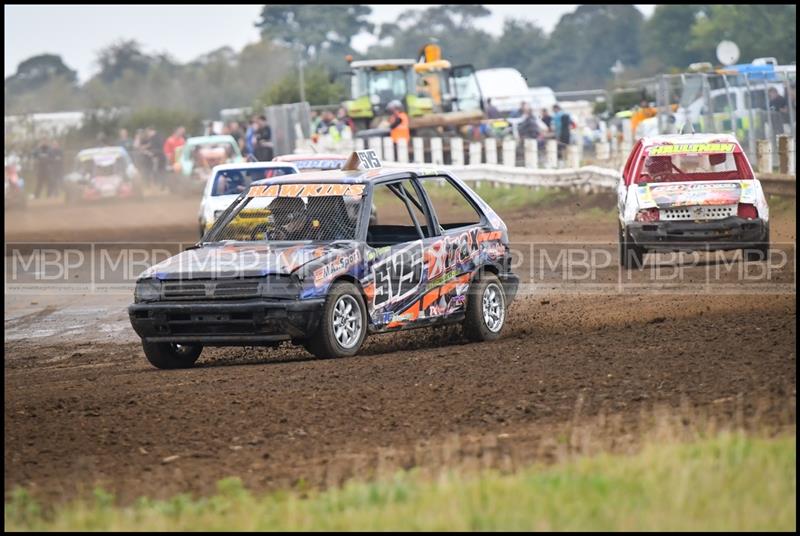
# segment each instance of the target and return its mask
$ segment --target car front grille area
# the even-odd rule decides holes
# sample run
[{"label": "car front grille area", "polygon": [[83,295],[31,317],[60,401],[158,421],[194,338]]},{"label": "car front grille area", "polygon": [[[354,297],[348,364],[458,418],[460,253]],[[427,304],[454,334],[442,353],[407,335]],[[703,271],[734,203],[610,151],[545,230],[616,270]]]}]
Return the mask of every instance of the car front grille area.
[{"label": "car front grille area", "polygon": [[737,214],[737,204],[731,205],[707,206],[697,206],[675,207],[660,210],[660,220],[665,221],[683,221],[706,220],[714,220],[728,218]]},{"label": "car front grille area", "polygon": [[190,300],[213,299],[239,299],[254,298],[259,296],[259,288],[260,278],[241,278],[243,279],[223,280],[186,280],[164,281],[162,291],[164,300]]}]

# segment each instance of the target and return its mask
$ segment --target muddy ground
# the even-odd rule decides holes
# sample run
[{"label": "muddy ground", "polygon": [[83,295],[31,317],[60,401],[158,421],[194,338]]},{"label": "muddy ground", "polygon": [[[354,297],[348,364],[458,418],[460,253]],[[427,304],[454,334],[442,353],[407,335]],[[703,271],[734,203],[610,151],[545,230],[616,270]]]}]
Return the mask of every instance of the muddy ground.
[{"label": "muddy ground", "polygon": [[239,476],[256,491],[308,484],[326,486],[408,467],[494,467],[505,470],[536,461],[547,461],[567,452],[632,449],[654,420],[678,417],[678,424],[793,431],[796,421],[795,201],[774,200],[772,238],[780,252],[770,265],[740,262],[732,252],[721,257],[651,256],[646,270],[629,278],[601,254],[591,278],[539,259],[543,253],[552,261],[565,248],[616,253],[616,225],[611,196],[583,194],[545,206],[504,213],[524,284],[501,339],[493,343],[464,344],[457,327],[373,336],[358,357],[317,361],[300,348],[258,349],[207,349],[193,370],[159,371],[148,365],[124,312],[133,291],[122,282],[105,291],[9,289],[10,243],[33,241],[192,242],[196,237],[197,201],[159,196],[140,202],[105,203],[86,207],[34,204],[26,213],[6,213],[5,378],[5,491],[24,485],[49,501],[64,500],[101,485],[128,501],[140,495],[167,497],[180,492],[211,493],[220,477]]}]

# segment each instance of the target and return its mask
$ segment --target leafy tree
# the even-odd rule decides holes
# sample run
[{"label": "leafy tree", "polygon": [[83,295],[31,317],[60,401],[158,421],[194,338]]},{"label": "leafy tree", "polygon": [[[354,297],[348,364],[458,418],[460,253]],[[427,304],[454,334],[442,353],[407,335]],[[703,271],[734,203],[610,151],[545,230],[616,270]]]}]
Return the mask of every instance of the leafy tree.
[{"label": "leafy tree", "polygon": [[605,85],[605,81],[611,77],[610,69],[618,59],[627,67],[637,67],[641,61],[640,44],[640,32],[644,16],[632,5],[581,5],[574,12],[562,16],[550,37],[548,44],[549,51],[544,59],[543,72],[543,83],[556,88],[594,88]]},{"label": "leafy tree", "polygon": [[708,5],[697,4],[693,5],[664,4],[656,6],[653,14],[645,23],[642,35],[642,53],[650,60],[649,71],[653,74],[669,67],[684,69],[691,63],[707,60],[698,51],[688,48],[687,43],[691,40],[692,28],[698,19],[710,10]]},{"label": "leafy tree", "polygon": [[700,17],[692,28],[690,42],[687,47],[705,60],[716,63],[716,45],[723,39],[731,40],[738,44],[741,54],[741,61],[746,62],[758,57],[776,57],[780,63],[788,63],[796,60],[796,5],[732,4],[710,6],[707,17]]},{"label": "leafy tree", "polygon": [[110,83],[122,78],[126,71],[130,71],[139,75],[144,75],[148,70],[154,61],[154,59],[142,52],[140,44],[134,40],[120,40],[100,51],[97,61],[100,67],[100,71],[98,75],[103,82]]},{"label": "leafy tree", "polygon": [[[304,85],[306,100],[312,105],[336,104],[341,102],[345,96],[345,89],[341,82],[331,82],[331,76],[329,70],[321,65],[317,64],[304,69]],[[265,92],[260,99],[260,104],[270,105],[300,102],[299,75],[298,70],[294,70]]]},{"label": "leafy tree", "polygon": [[13,92],[24,92],[39,89],[50,81],[59,78],[72,85],[77,82],[77,73],[64,64],[61,56],[52,54],[40,54],[27,59],[20,63],[15,74],[5,79],[6,90]]},{"label": "leafy tree", "polygon": [[265,5],[261,13],[261,19],[254,24],[261,29],[263,38],[284,45],[304,48],[306,57],[316,60],[324,50],[343,54],[351,50],[350,43],[353,37],[362,31],[372,31],[375,26],[366,19],[372,12],[371,8],[365,5]]},{"label": "leafy tree", "polygon": [[80,96],[77,84],[77,73],[64,64],[61,56],[50,54],[42,54],[27,59],[20,63],[15,74],[5,79],[4,90],[4,98],[6,113],[17,113],[48,112],[80,108]]},{"label": "leafy tree", "polygon": [[404,57],[416,59],[418,51],[425,43],[435,41],[442,47],[443,56],[454,64],[471,63],[478,68],[488,66],[487,54],[493,42],[493,37],[486,32],[475,27],[475,21],[491,12],[481,5],[442,5],[420,10],[405,10],[398,18],[398,22],[381,24],[378,34],[379,39],[389,41],[388,45],[372,46],[366,55],[371,58]]},{"label": "leafy tree", "polygon": [[529,87],[541,85],[543,75],[541,58],[548,52],[548,39],[543,30],[534,23],[513,19],[506,19],[504,22],[503,31],[497,40],[490,48],[487,59],[488,66],[514,68],[521,72],[528,80]]}]

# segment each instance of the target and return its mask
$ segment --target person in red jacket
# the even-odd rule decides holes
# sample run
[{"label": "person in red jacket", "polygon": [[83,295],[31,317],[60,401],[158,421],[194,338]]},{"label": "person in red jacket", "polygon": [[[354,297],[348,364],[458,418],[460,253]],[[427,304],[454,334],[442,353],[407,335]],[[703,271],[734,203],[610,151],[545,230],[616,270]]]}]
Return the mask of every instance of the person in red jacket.
[{"label": "person in red jacket", "polygon": [[170,137],[168,137],[163,146],[163,151],[171,168],[175,162],[175,153],[177,148],[182,146],[186,143],[185,138],[185,127],[179,126]]}]

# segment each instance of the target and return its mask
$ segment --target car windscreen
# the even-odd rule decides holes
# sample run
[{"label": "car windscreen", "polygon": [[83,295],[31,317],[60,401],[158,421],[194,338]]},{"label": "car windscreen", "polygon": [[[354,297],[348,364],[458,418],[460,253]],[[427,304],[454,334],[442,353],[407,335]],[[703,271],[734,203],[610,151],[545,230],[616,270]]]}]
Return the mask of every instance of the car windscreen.
[{"label": "car windscreen", "polygon": [[732,144],[708,144],[695,151],[693,146],[666,145],[651,147],[644,153],[636,183],[682,182],[689,181],[742,180],[753,179],[752,173],[743,153],[734,150],[736,146]]},{"label": "car windscreen", "polygon": [[243,241],[330,241],[355,239],[365,191],[364,184],[332,184],[314,183],[310,184],[280,184],[251,186],[245,195],[236,201],[227,215],[223,215],[205,237],[204,241],[222,241],[226,240]]},{"label": "car windscreen", "polygon": [[215,175],[211,193],[212,196],[232,195],[237,195],[243,192],[249,188],[252,182],[265,179],[277,177],[296,173],[293,167],[285,167],[253,168],[232,169],[221,170]]},{"label": "car windscreen", "polygon": [[124,174],[126,163],[120,154],[116,153],[98,153],[100,154],[83,155],[79,155],[76,170],[78,172],[85,175],[95,176],[96,175],[103,176],[107,175]]},{"label": "car windscreen", "polygon": [[209,167],[220,164],[233,159],[237,154],[234,145],[230,143],[223,142],[221,143],[201,143],[192,145],[184,152],[185,158],[192,158],[196,164],[209,166]]}]

